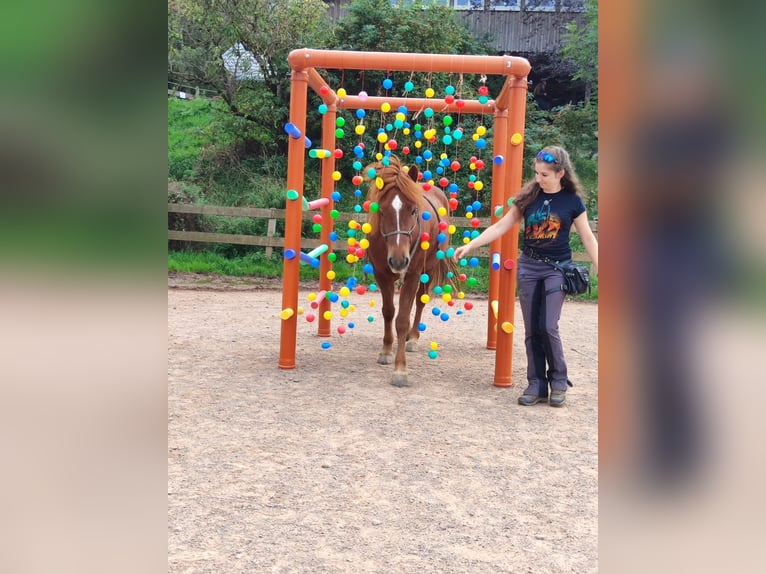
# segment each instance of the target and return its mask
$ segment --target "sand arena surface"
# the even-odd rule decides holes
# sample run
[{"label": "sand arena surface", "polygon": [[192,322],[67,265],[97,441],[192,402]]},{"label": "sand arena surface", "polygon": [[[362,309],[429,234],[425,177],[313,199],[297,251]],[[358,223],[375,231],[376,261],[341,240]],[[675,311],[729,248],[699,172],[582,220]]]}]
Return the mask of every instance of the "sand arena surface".
[{"label": "sand arena surface", "polygon": [[[566,302],[560,324],[572,382],[565,408],[521,407],[515,402],[525,386],[523,328],[517,304],[512,388],[493,387],[494,352],[486,349],[487,300],[473,299],[474,309],[444,323],[429,315],[418,353],[408,353],[409,387],[397,388],[388,383],[393,367],[376,364],[382,333],[378,296],[356,296],[355,328],[329,339],[333,347],[323,350],[314,325],[299,319],[296,370],[278,369],[281,292],[261,286],[175,275],[169,278],[168,303],[168,572],[399,573],[584,573],[597,571],[597,304]],[[426,356],[430,340],[439,343],[439,357],[433,361]],[[368,324],[369,300],[376,300],[375,321]],[[308,309],[307,290],[301,290],[300,301]]]}]

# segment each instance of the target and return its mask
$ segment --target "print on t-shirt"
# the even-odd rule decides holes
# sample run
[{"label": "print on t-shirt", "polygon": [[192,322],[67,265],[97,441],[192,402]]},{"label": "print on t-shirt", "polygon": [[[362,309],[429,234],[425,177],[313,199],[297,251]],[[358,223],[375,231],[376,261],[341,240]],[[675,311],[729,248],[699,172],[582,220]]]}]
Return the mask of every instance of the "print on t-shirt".
[{"label": "print on t-shirt", "polygon": [[525,230],[525,239],[528,240],[556,239],[561,228],[561,221],[556,213],[551,213],[550,200],[546,199],[538,210],[529,216]]},{"label": "print on t-shirt", "polygon": [[539,256],[548,257],[554,260],[563,261],[571,258],[571,249],[569,245],[570,230],[574,219],[586,210],[581,198],[574,193],[563,190],[554,194],[540,193],[536,199],[527,206],[524,212],[525,225],[524,232],[524,245],[535,251]]}]

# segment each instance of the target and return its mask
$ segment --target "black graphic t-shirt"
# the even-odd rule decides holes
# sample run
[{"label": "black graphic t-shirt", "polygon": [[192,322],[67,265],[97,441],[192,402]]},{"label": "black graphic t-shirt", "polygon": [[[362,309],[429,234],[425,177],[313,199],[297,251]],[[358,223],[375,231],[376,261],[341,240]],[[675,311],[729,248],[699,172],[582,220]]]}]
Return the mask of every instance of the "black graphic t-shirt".
[{"label": "black graphic t-shirt", "polygon": [[585,207],[579,195],[563,190],[556,193],[550,194],[541,191],[537,199],[528,206],[524,212],[525,225],[524,232],[524,246],[530,248],[539,255],[548,257],[554,260],[563,261],[571,258],[571,249],[569,245],[569,239],[570,229],[575,218],[585,211]]}]

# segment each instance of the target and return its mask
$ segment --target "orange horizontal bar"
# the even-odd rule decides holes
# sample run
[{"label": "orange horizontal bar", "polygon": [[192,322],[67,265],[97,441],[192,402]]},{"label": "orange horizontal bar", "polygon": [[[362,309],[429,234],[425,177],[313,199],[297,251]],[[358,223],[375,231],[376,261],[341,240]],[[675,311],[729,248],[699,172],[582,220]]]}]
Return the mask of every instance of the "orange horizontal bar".
[{"label": "orange horizontal bar", "polygon": [[416,112],[429,107],[436,113],[494,113],[495,108],[493,100],[489,100],[486,104],[482,104],[475,100],[464,100],[464,105],[461,109],[455,103],[447,104],[443,99],[425,98],[389,97],[371,96],[363,100],[355,95],[349,95],[337,101],[337,107],[341,109],[380,109],[382,104],[388,102],[391,106],[391,113],[396,113],[397,108],[403,105],[407,107],[409,112]]},{"label": "orange horizontal bar", "polygon": [[293,70],[300,71],[313,67],[337,69],[438,72],[455,73],[471,73],[523,77],[528,76],[531,66],[525,58],[510,56],[494,56],[402,53],[316,50],[304,48],[291,51],[287,60]]}]

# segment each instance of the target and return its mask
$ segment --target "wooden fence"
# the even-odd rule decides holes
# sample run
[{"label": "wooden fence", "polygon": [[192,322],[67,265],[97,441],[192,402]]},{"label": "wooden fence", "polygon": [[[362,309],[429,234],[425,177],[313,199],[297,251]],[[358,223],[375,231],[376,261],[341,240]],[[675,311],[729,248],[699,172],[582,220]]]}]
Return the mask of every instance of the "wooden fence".
[{"label": "wooden fence", "polygon": [[[269,208],[232,207],[192,204],[168,203],[168,213],[208,215],[239,217],[264,218],[268,220],[266,236],[217,233],[211,232],[168,230],[168,239],[180,241],[235,244],[265,247],[267,256],[271,256],[274,247],[284,248],[284,238],[276,234],[276,221],[285,219],[286,210]],[[367,221],[367,213],[339,213],[336,222],[345,223],[353,219],[361,223]],[[451,217],[450,222],[459,228],[473,229],[469,218]],[[323,243],[317,238],[304,238],[301,241],[302,248],[313,249]],[[489,248],[485,246],[474,252],[477,257],[489,257]],[[574,253],[573,259],[579,261],[590,261],[586,253]],[[486,228],[490,217],[482,217],[478,230]],[[315,212],[311,211],[303,211],[303,221],[309,221]],[[590,221],[590,227],[597,236],[597,221]]]}]

